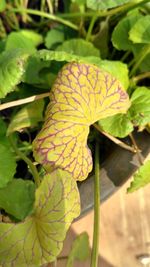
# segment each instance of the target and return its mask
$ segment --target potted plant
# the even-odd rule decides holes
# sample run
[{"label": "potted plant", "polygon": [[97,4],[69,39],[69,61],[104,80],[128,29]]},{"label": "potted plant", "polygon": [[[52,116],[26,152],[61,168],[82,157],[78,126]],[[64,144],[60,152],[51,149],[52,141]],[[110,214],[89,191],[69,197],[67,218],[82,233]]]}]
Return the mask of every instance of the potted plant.
[{"label": "potted plant", "polygon": [[[2,0],[0,6],[0,21],[1,25],[0,36],[0,96],[1,100],[0,109],[0,199],[1,217],[0,230],[0,265],[5,266],[41,266],[50,262],[54,262],[59,255],[68,229],[72,221],[82,216],[94,206],[95,218],[91,266],[97,266],[99,216],[98,209],[100,201],[100,186],[101,188],[101,201],[106,198],[138,168],[128,192],[131,192],[149,183],[150,161],[144,163],[144,159],[150,150],[149,143],[150,101],[149,80],[150,74],[149,57],[150,53],[149,14],[149,1],[106,1],[80,1],[74,0],[57,4],[51,1],[15,1],[11,2]],[[84,259],[88,254],[88,238],[84,233],[76,240],[69,256],[67,266],[72,266],[74,258]],[[82,246],[87,247],[86,253],[81,256],[79,252]]]}]

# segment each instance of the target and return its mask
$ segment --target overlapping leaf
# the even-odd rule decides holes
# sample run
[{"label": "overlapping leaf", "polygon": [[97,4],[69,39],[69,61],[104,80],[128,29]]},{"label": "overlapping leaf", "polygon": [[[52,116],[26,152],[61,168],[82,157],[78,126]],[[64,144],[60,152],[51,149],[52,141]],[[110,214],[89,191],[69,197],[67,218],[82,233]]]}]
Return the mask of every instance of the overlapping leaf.
[{"label": "overlapping leaf", "polygon": [[117,113],[125,113],[129,106],[129,101],[127,93],[123,89],[119,81],[108,73],[91,64],[75,63],[76,62],[65,65],[59,73],[51,92],[51,101],[47,109],[46,116],[46,120],[42,129],[34,141],[33,145],[34,151],[34,155],[37,161],[41,163],[45,168],[49,172],[58,167],[66,170],[71,173],[74,178],[78,180],[84,180],[92,169],[92,161],[91,152],[87,145],[87,139],[89,131],[89,126],[98,120]]},{"label": "overlapping leaf", "polygon": [[36,192],[35,213],[24,221],[18,224],[12,223],[0,223],[0,265],[3,267],[8,267],[12,266],[19,267],[31,267],[40,266],[46,263],[53,261],[60,252],[62,248],[62,243],[65,237],[68,228],[74,218],[78,216],[80,211],[79,196],[76,183],[69,174],[69,173],[61,170],[57,170],[51,175],[46,175]]}]

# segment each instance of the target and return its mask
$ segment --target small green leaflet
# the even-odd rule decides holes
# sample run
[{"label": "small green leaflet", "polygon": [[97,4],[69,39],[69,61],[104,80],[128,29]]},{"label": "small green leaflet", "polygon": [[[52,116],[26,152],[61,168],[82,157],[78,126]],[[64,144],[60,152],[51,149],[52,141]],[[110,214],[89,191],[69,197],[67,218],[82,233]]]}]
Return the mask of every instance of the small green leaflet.
[{"label": "small green leaflet", "polygon": [[98,123],[102,129],[103,130],[108,133],[116,137],[124,138],[125,137],[130,133],[133,131],[133,125],[130,120],[130,119],[127,114],[116,114],[116,115],[103,119],[99,120]]},{"label": "small green leaflet", "polygon": [[12,119],[9,125],[7,132],[8,135],[13,132],[15,131],[19,131],[23,129],[24,128],[29,127],[33,127],[37,125],[38,123],[39,122],[43,120],[43,116],[44,100],[39,100],[32,103],[28,104],[19,111],[18,112]]},{"label": "small green leaflet", "polygon": [[72,39],[64,42],[64,43],[57,47],[56,51],[63,51],[69,53],[73,55],[76,55],[84,57],[94,56],[98,57],[100,56],[100,52],[99,51],[93,44],[89,42],[84,40],[85,39]]},{"label": "small green leaflet", "polygon": [[7,51],[2,53],[0,56],[0,98],[4,98],[9,92],[13,91],[15,87],[21,80],[21,78],[24,72],[24,68],[26,60],[29,55],[27,51],[20,49],[15,49],[13,50]]},{"label": "small green leaflet", "polygon": [[0,188],[2,188],[6,186],[8,182],[12,180],[14,175],[16,171],[16,163],[13,152],[12,153],[11,147],[9,141],[6,136],[6,126],[2,119],[0,117],[0,130],[1,128],[0,135]]},{"label": "small green leaflet", "polygon": [[35,189],[35,185],[32,181],[19,179],[13,179],[11,183],[10,181],[5,188],[0,189],[0,208],[4,210],[10,215],[11,215],[20,220],[22,220],[31,212],[33,208],[34,198]]},{"label": "small green leaflet", "polygon": [[58,169],[50,174],[46,174],[35,194],[35,199],[34,214],[28,217],[21,223],[0,223],[0,264],[4,267],[14,266],[17,267],[41,266],[54,260],[60,252],[68,229],[73,219],[79,215],[80,211],[80,204],[79,195],[76,182],[68,172]]},{"label": "small green leaflet", "polygon": [[71,251],[69,254],[68,258],[67,265],[66,267],[73,267],[74,260],[78,260],[82,261],[86,260],[89,256],[90,255],[90,251],[89,238],[87,233],[85,232],[82,233],[78,236],[77,237],[74,241],[72,246]]},{"label": "small green leaflet", "polygon": [[148,16],[143,16],[142,18],[138,19],[136,23],[134,25],[132,29],[130,30],[129,35],[129,39],[134,43],[146,43],[144,44],[148,43],[149,45],[150,41],[150,15],[146,15]]},{"label": "small green leaflet", "polygon": [[150,160],[148,161],[143,165],[142,165],[133,177],[133,181],[131,182],[130,186],[127,190],[128,193],[134,192],[135,191],[142,187],[143,187],[150,183]]},{"label": "small green leaflet", "polygon": [[137,11],[135,12],[136,11],[132,12],[127,16],[121,20],[119,22],[114,29],[113,33],[112,34],[112,40],[113,46],[119,50],[129,50],[131,51],[134,46],[134,45],[130,39],[129,41],[129,32],[137,21],[137,20],[141,18],[143,16],[138,12]]},{"label": "small green leaflet", "polygon": [[142,126],[150,122],[150,91],[148,88],[144,87],[137,87],[135,91],[133,93],[131,97],[131,106],[129,110],[130,115],[131,119],[132,120],[134,125],[141,126]]},{"label": "small green leaflet", "polygon": [[57,28],[56,29],[52,29],[49,31],[47,33],[45,40],[45,45],[49,50],[53,45],[62,43],[63,42],[65,37],[64,38],[64,33],[61,29]]}]

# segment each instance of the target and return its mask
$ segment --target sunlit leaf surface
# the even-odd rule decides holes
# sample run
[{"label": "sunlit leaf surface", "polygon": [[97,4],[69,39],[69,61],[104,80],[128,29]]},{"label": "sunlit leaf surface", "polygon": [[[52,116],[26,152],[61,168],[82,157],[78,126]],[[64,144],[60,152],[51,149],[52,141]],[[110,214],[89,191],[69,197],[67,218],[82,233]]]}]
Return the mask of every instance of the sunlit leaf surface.
[{"label": "sunlit leaf surface", "polygon": [[45,122],[43,128],[36,138],[33,144],[34,151],[34,155],[37,161],[41,163],[45,168],[49,172],[59,167],[70,172],[75,179],[82,180],[86,178],[92,169],[92,161],[91,152],[87,145],[87,139],[89,132],[89,126],[98,120],[117,113],[125,113],[129,106],[129,101],[127,93],[123,90],[122,86],[117,79],[113,77],[108,73],[91,64],[77,63],[73,62],[65,65],[59,73],[51,91],[50,97],[51,101],[47,109]]},{"label": "sunlit leaf surface", "polygon": [[17,224],[11,223],[0,223],[0,265],[3,267],[34,267],[40,266],[43,264],[53,261],[60,252],[62,248],[62,243],[65,237],[67,229],[68,229],[73,219],[78,216],[80,211],[79,196],[75,180],[69,175],[69,173],[62,170],[57,170],[50,175],[46,175],[36,193],[35,210],[34,214],[22,222]]}]

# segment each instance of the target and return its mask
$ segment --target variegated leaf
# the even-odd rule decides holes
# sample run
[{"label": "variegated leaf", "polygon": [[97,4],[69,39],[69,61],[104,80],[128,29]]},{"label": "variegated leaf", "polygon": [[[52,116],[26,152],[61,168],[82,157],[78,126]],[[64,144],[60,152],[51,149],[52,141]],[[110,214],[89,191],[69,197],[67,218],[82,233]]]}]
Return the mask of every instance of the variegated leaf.
[{"label": "variegated leaf", "polygon": [[80,211],[80,205],[78,189],[75,181],[68,172],[62,170],[58,170],[45,176],[39,188],[37,189],[35,197],[35,210],[34,214],[28,217],[20,223],[0,223],[0,266],[5,267],[36,267],[55,260],[55,259],[60,252],[68,229],[73,219],[79,215]]},{"label": "variegated leaf", "polygon": [[84,180],[92,169],[92,160],[91,153],[87,145],[87,139],[89,132],[89,126],[95,122],[105,117],[119,113],[125,113],[130,105],[128,96],[119,81],[108,73],[94,65],[90,64],[78,63],[73,62],[65,65],[59,73],[51,91],[50,96],[51,100],[46,112],[46,119],[41,131],[37,136],[33,143],[34,155],[36,160],[43,165],[48,172],[49,172],[58,167],[66,170],[71,173],[74,178],[78,180]]}]

